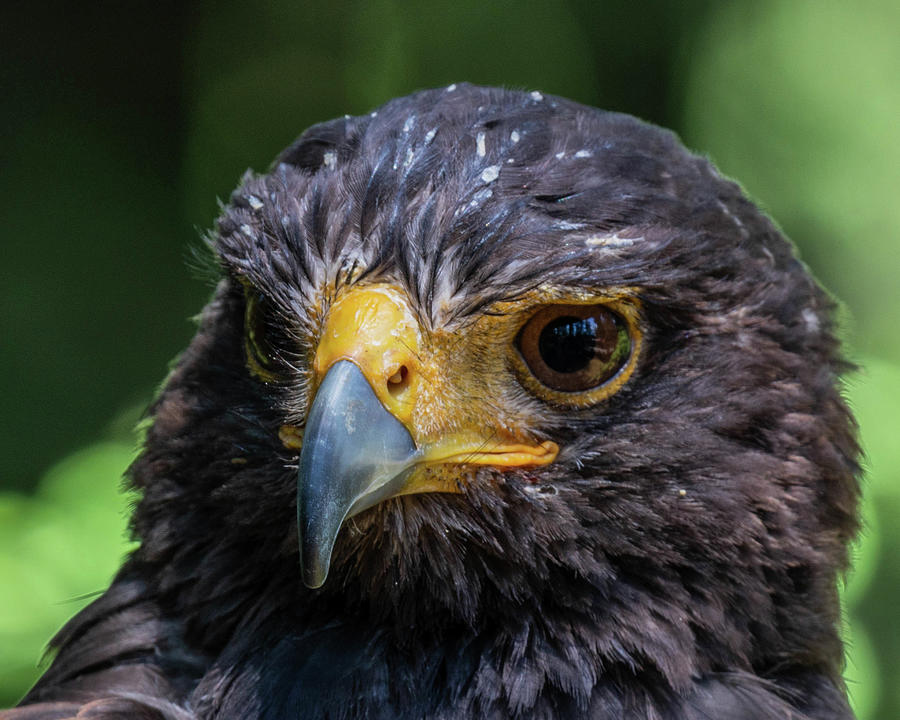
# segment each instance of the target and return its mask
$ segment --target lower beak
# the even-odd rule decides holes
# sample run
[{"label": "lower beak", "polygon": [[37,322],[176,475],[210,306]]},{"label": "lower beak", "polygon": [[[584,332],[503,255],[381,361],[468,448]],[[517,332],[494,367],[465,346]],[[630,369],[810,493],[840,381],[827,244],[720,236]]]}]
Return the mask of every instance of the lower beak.
[{"label": "lower beak", "polygon": [[301,553],[301,570],[304,583],[311,588],[320,587],[325,581],[335,540],[342,524],[347,518],[399,493],[420,454],[408,430],[384,408],[360,369],[352,362],[344,360],[333,364],[322,381],[308,415],[299,462],[298,495],[298,525]]}]

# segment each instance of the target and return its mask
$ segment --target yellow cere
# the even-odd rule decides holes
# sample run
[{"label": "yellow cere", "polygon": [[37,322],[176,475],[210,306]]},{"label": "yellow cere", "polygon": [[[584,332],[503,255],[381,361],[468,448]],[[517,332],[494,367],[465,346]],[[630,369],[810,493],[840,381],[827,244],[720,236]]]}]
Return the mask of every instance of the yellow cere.
[{"label": "yellow cere", "polygon": [[331,365],[341,360],[350,360],[360,368],[384,407],[405,425],[409,425],[415,409],[415,399],[421,378],[421,370],[417,350],[422,345],[417,322],[401,294],[385,285],[352,290],[338,299],[329,310],[313,365],[317,386]]}]

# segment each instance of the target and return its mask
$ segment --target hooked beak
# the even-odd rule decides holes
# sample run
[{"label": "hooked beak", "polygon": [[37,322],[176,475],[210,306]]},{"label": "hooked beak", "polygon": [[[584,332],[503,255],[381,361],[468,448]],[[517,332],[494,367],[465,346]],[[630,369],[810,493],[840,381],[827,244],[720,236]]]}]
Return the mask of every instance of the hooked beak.
[{"label": "hooked beak", "polygon": [[309,414],[299,463],[298,500],[298,523],[303,581],[308,587],[317,588],[323,584],[328,572],[332,550],[340,527],[347,518],[398,493],[419,455],[409,431],[383,407],[360,369],[350,361],[342,360],[331,366],[321,384]]}]

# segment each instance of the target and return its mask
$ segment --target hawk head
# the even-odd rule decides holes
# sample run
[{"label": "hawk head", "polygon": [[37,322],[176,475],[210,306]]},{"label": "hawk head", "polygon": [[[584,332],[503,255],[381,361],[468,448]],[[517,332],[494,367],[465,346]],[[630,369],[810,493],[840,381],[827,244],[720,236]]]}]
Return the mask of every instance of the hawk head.
[{"label": "hawk head", "polygon": [[544,709],[660,707],[711,677],[756,678],[798,708],[820,695],[842,705],[836,581],[856,527],[857,469],[853,424],[838,389],[839,359],[830,302],[773,223],[705,160],[686,151],[672,134],[629,117],[538,94],[459,85],[394,100],[369,115],[339,119],[309,128],[263,175],[246,174],[209,237],[222,275],[194,338],[156,401],[145,449],[130,473],[142,495],[132,525],[141,545],[122,572],[141,581],[190,649],[205,659],[189,686],[198,707],[247,707],[227,698],[259,696],[275,708],[326,707],[326,684],[350,697],[388,696],[397,711],[420,690],[438,713],[443,689],[475,714],[502,706],[513,717]]}]

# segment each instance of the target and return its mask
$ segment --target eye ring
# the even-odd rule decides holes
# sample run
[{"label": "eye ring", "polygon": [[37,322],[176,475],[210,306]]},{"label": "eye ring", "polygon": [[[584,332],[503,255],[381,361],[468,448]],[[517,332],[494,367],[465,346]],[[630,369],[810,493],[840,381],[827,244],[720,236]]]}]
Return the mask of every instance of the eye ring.
[{"label": "eye ring", "polygon": [[515,344],[521,359],[533,379],[548,391],[566,396],[595,392],[612,382],[630,366],[635,352],[635,340],[628,320],[605,304],[553,304],[538,309],[523,326],[516,337]]}]

